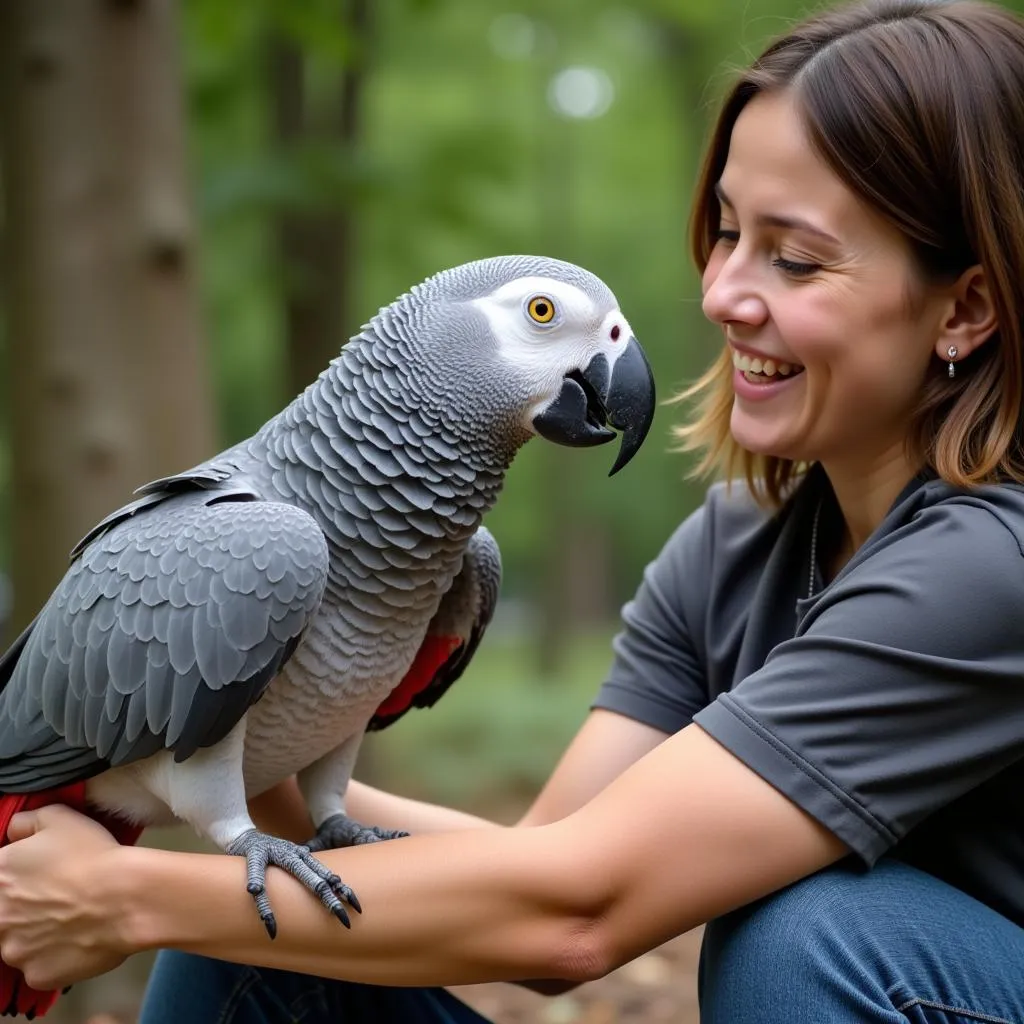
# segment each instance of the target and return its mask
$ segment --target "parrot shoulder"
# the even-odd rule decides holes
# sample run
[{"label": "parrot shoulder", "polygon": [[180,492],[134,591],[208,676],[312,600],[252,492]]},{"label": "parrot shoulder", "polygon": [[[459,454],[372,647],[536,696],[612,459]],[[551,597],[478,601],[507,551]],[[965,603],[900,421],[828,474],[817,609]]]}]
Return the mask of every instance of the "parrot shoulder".
[{"label": "parrot shoulder", "polygon": [[249,481],[237,474],[233,475],[224,470],[209,467],[157,479],[142,486],[134,491],[141,496],[119,508],[97,523],[72,549],[69,558],[73,562],[92,541],[118,524],[144,510],[154,507],[174,495],[191,490],[211,490],[210,502],[229,500],[235,501],[260,500],[261,495]]}]

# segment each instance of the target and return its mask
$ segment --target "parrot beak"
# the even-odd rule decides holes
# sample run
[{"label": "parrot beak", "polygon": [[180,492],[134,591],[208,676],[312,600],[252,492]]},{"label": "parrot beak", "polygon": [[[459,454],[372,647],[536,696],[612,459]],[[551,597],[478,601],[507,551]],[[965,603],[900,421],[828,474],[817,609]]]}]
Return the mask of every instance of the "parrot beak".
[{"label": "parrot beak", "polygon": [[560,392],[553,402],[533,419],[533,425],[539,435],[559,444],[578,447],[588,447],[606,443],[617,435],[607,425],[623,432],[620,450],[609,475],[613,475],[626,465],[640,448],[652,424],[655,408],[655,387],[652,373],[644,352],[634,337],[630,338],[611,368],[604,353],[597,354],[584,369],[573,371],[564,378]]}]

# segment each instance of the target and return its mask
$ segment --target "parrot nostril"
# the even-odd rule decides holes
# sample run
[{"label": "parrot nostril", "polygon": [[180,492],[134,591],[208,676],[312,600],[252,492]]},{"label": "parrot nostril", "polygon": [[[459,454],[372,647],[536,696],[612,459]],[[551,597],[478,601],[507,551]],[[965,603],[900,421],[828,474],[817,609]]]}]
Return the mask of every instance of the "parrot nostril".
[{"label": "parrot nostril", "polygon": [[612,327],[610,332],[610,336],[613,341],[617,341],[619,339],[621,331],[619,325],[616,324]]}]

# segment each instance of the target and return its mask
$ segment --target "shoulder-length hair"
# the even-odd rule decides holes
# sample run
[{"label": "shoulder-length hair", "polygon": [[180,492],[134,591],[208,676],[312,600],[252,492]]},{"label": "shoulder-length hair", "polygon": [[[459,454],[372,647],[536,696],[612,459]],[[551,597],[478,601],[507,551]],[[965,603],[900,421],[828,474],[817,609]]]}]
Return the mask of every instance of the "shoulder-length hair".
[{"label": "shoulder-length hair", "polygon": [[[691,253],[702,273],[715,242],[721,212],[714,188],[724,168],[733,126],[746,104],[758,93],[790,90],[815,150],[844,184],[903,233],[926,280],[950,280],[977,263],[987,275],[998,319],[997,333],[961,363],[953,380],[940,360],[934,359],[909,431],[910,456],[959,488],[1006,479],[1024,482],[1022,411],[1024,387],[1024,21],[1012,12],[978,0],[868,0],[819,13],[770,45],[729,90],[711,136],[694,199],[690,228]],[[777,505],[804,468],[790,460],[751,453],[737,445],[730,432],[732,362],[725,348],[715,363],[676,400],[697,400],[691,420],[674,430],[683,450],[700,452],[695,475],[744,476],[755,495],[768,504]]]}]

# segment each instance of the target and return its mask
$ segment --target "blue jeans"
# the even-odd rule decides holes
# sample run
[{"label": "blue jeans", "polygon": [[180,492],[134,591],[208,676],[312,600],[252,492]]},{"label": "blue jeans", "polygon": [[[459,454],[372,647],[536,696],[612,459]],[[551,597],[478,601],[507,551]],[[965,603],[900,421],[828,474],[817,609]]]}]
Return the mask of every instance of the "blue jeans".
[{"label": "blue jeans", "polygon": [[[707,925],[700,967],[701,1021],[710,1024],[1024,1024],[1024,929],[936,878],[894,861],[883,860],[869,873],[836,866]],[[369,1022],[480,1024],[484,1019],[444,990],[375,987],[242,966],[165,951],[158,956],[138,1024],[363,1024]]]}]

